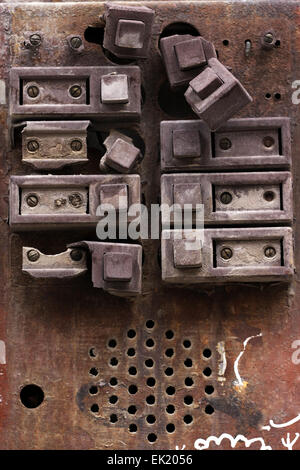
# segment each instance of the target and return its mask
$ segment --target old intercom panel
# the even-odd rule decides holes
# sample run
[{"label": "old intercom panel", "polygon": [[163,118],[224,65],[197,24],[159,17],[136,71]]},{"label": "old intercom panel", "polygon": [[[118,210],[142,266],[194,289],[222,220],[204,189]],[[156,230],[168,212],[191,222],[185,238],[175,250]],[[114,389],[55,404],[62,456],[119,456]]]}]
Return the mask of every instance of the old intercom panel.
[{"label": "old intercom panel", "polygon": [[[241,449],[300,449],[299,430],[300,413],[299,386],[300,348],[299,233],[299,171],[300,1],[209,1],[113,2],[52,0],[43,2],[13,1],[1,2],[0,115],[1,156],[0,171],[1,248],[0,265],[1,290],[0,343],[0,447],[4,449]],[[132,205],[142,203],[150,210],[153,204],[190,206],[192,224],[179,240],[177,222],[162,209],[156,238],[120,236],[120,216],[126,214],[126,228],[135,221]],[[97,228],[105,213],[99,213],[99,203],[114,207],[117,217],[114,239],[100,240]],[[197,204],[203,206],[203,241],[197,240]]]}]

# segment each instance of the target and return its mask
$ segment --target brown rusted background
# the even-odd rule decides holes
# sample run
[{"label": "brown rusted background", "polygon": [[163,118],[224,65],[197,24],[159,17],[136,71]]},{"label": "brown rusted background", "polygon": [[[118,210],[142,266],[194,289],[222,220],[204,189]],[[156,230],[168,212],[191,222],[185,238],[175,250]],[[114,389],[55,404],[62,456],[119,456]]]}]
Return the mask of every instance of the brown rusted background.
[{"label": "brown rusted background", "polygon": [[[241,434],[248,438],[261,437],[274,449],[284,448],[280,439],[290,433],[293,440],[300,423],[268,431],[260,429],[272,419],[276,423],[286,423],[299,414],[299,365],[292,363],[292,343],[300,338],[299,319],[300,290],[296,272],[292,285],[242,285],[211,288],[207,291],[162,287],[157,241],[144,242],[143,294],[133,301],[113,297],[92,287],[90,275],[70,281],[35,280],[21,273],[22,246],[33,246],[48,254],[64,251],[67,244],[85,239],[96,240],[94,231],[11,233],[7,224],[9,175],[29,174],[34,171],[21,164],[21,146],[19,141],[13,150],[9,149],[8,129],[9,117],[7,105],[0,105],[1,177],[0,338],[6,343],[6,364],[0,364],[0,448],[5,449],[172,449],[176,446],[194,449],[194,440],[228,433],[233,436]],[[146,143],[146,153],[141,168],[142,188],[147,204],[156,203],[160,191],[159,124],[161,120],[194,117],[186,108],[159,91],[167,80],[158,48],[159,35],[168,24],[175,22],[189,23],[216,46],[221,61],[231,68],[255,100],[239,115],[243,117],[291,116],[292,120],[295,209],[295,262],[298,270],[300,259],[298,245],[299,195],[298,184],[300,140],[298,131],[299,107],[291,103],[292,81],[300,79],[299,54],[300,3],[290,1],[252,2],[139,2],[155,9],[156,15],[150,60],[137,62],[142,67],[145,96],[141,124],[134,126]],[[47,2],[35,5],[29,2],[14,3],[1,3],[0,54],[0,79],[7,81],[10,66],[94,66],[110,64],[99,45],[85,41],[83,54],[73,54],[65,39],[72,33],[83,35],[87,26],[97,26],[97,17],[104,11],[102,2]],[[19,398],[21,387],[31,383],[41,386],[46,396],[43,404],[34,410],[24,407]],[[36,56],[21,48],[25,31],[40,31],[43,36],[43,45]],[[89,164],[79,168],[66,168],[57,174],[98,174],[99,155],[92,149]],[[282,46],[271,51],[262,51],[259,36],[270,27],[278,34]],[[239,370],[244,386],[236,388],[234,366],[246,338],[261,334],[249,342],[239,362]],[[227,365],[224,376],[220,375],[222,367],[220,349],[224,342]],[[247,59],[243,51],[246,39],[252,40],[252,53]],[[89,395],[89,386],[99,384],[99,394]],[[205,385],[214,385],[215,391],[211,396],[205,393]],[[151,445],[146,437],[151,433],[157,434],[157,441]],[[129,394],[128,387],[134,383],[138,388],[137,394]],[[149,337],[156,342],[151,350],[144,345]],[[131,377],[127,371],[130,366],[137,367],[137,375]],[[155,387],[149,387],[146,383],[148,376],[156,379]],[[166,413],[167,404],[175,404],[175,414]],[[129,405],[136,405],[137,413],[131,416],[127,411]],[[150,405],[145,402],[148,395],[155,395],[155,403]],[[193,397],[193,405],[186,405],[183,398],[188,395]],[[206,359],[201,352],[209,347],[213,355]],[[191,415],[194,421],[187,425],[183,420],[184,415]],[[143,362],[150,357],[155,363],[148,369]],[[210,378],[202,374],[205,367],[213,369]],[[167,386],[175,387],[175,395],[166,395]],[[157,418],[151,426],[145,419],[150,414]],[[165,376],[165,367],[173,367],[173,376]],[[210,416],[204,410],[209,403],[215,410]],[[167,423],[176,425],[173,433],[166,432]],[[130,328],[137,332],[132,340],[126,335]],[[110,395],[119,396],[116,404],[109,404]],[[188,377],[193,379],[193,387],[187,387],[184,380]],[[99,404],[99,413],[91,413],[90,406]],[[210,448],[230,448],[226,440],[220,447],[211,444]],[[171,329],[175,336],[168,340],[164,333]],[[90,376],[91,367],[98,368],[98,376]],[[129,432],[130,424],[137,424],[137,433]],[[183,364],[187,358],[193,359],[192,368]],[[89,357],[89,348],[95,348],[96,358]],[[109,365],[112,357],[118,358],[118,366]],[[154,328],[146,328],[146,320],[153,320]],[[108,346],[111,338],[117,342],[115,349]],[[135,356],[127,356],[128,348],[134,348]],[[166,349],[173,349],[172,358],[165,355]],[[112,414],[117,415],[118,422],[109,421]],[[188,349],[183,346],[185,340],[192,342]],[[110,385],[111,378],[117,378],[117,385]],[[274,93],[280,93],[282,98],[275,100]],[[265,100],[265,93],[271,93],[271,99]],[[261,444],[252,444],[251,449],[259,448]],[[300,439],[293,447],[300,449]],[[160,103],[162,94],[166,103]]]}]

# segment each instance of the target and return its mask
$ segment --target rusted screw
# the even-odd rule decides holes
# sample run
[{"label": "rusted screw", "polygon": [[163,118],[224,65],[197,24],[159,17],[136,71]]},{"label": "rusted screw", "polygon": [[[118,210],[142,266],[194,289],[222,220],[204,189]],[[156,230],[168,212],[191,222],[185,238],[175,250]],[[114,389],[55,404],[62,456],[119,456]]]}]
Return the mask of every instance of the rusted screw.
[{"label": "rusted screw", "polygon": [[270,246],[269,246],[265,248],[264,253],[267,258],[272,258],[276,255],[276,251],[274,247]]},{"label": "rusted screw", "polygon": [[33,34],[29,37],[30,43],[32,46],[36,47],[40,46],[41,42],[41,36],[39,34],[35,33],[36,34]]},{"label": "rusted screw", "polygon": [[270,44],[273,42],[273,34],[270,32],[269,32],[264,35],[264,39],[263,37],[265,43]]},{"label": "rusted screw", "polygon": [[81,150],[82,148],[82,142],[80,140],[76,139],[74,139],[71,143],[71,148],[73,151],[77,151],[77,152]]},{"label": "rusted screw", "polygon": [[39,88],[35,85],[32,85],[28,87],[27,92],[28,96],[32,98],[34,98],[38,96],[39,92]]},{"label": "rusted screw", "polygon": [[231,258],[233,254],[232,249],[228,247],[224,247],[221,251],[221,257],[226,260]]},{"label": "rusted screw", "polygon": [[227,192],[223,192],[220,197],[221,202],[224,204],[230,204],[232,201],[232,197],[231,193]]},{"label": "rusted screw", "polygon": [[77,208],[81,207],[83,203],[83,199],[82,195],[78,193],[74,193],[74,194],[69,195],[69,200],[70,204],[76,208]]},{"label": "rusted screw", "polygon": [[79,37],[75,36],[70,39],[70,44],[72,48],[77,49],[82,45],[82,39]]},{"label": "rusted screw", "polygon": [[82,92],[82,88],[78,85],[75,85],[71,86],[71,87],[69,91],[72,97],[77,98],[81,96]]},{"label": "rusted screw", "polygon": [[267,136],[263,138],[263,145],[268,148],[272,147],[273,146],[275,142],[273,137],[269,136]]},{"label": "rusted screw", "polygon": [[83,255],[82,251],[77,249],[73,249],[70,253],[70,256],[72,260],[78,262],[82,259]]},{"label": "rusted screw", "polygon": [[227,150],[231,148],[232,144],[230,140],[226,137],[220,140],[219,145],[222,150]]},{"label": "rusted screw", "polygon": [[55,200],[54,203],[56,207],[61,207],[66,205],[67,201],[65,198],[59,198]]},{"label": "rusted screw", "polygon": [[38,204],[38,200],[39,202],[37,195],[33,194],[31,194],[27,196],[26,201],[28,205],[28,206],[32,207],[36,207]]},{"label": "rusted screw", "polygon": [[36,250],[29,250],[27,253],[27,257],[29,261],[34,262],[36,262],[40,257],[40,255],[38,251]]},{"label": "rusted screw", "polygon": [[34,140],[30,140],[29,142],[28,140],[27,147],[28,151],[32,152],[36,152],[39,148],[39,144],[38,141]]}]

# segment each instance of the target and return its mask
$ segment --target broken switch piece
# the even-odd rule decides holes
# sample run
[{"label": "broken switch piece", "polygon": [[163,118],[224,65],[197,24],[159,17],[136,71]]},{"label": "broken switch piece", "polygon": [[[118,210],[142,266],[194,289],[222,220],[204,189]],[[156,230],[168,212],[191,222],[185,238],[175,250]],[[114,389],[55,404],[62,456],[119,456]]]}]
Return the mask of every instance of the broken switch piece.
[{"label": "broken switch piece", "polygon": [[107,148],[107,152],[105,154],[102,158],[100,164],[100,169],[105,172],[108,172],[112,169],[118,172],[124,173],[128,173],[131,171],[141,158],[141,154],[140,150],[134,145],[132,139],[114,130],[112,130],[108,137],[104,142],[105,147]]}]

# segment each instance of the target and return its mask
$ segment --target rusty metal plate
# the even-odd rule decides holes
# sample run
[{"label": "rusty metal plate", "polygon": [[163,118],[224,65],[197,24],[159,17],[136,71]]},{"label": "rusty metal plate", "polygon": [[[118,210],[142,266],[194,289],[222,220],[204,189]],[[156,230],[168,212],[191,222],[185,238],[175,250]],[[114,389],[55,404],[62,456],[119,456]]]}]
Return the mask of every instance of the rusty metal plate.
[{"label": "rusty metal plate", "polygon": [[[167,449],[183,448],[242,449],[246,448],[300,449],[299,430],[300,299],[299,272],[299,184],[294,186],[295,273],[291,283],[228,284],[220,286],[212,284],[198,289],[176,288],[163,284],[161,279],[160,240],[144,240],[142,293],[129,301],[93,288],[89,272],[73,279],[36,279],[22,272],[22,248],[32,247],[47,255],[63,253],[68,245],[82,240],[97,241],[94,229],[86,227],[84,237],[76,230],[12,232],[8,223],[8,188],[11,175],[31,175],[33,170],[21,162],[21,142],[12,149],[10,145],[9,72],[11,67],[43,68],[58,67],[121,67],[117,58],[105,52],[102,46],[104,2],[34,2],[1,2],[0,111],[1,164],[0,169],[0,224],[2,247],[0,262],[0,396],[0,448],[5,449]],[[113,127],[120,131],[132,128],[145,143],[145,157],[139,169],[143,199],[148,207],[157,201],[160,193],[159,130],[161,121],[194,120],[195,116],[181,95],[171,92],[159,48],[160,35],[197,33],[215,45],[220,61],[229,68],[253,98],[253,102],[242,109],[235,118],[291,118],[293,178],[299,180],[300,135],[297,129],[299,106],[292,104],[293,84],[300,77],[299,56],[300,3],[296,1],[245,2],[241,1],[167,1],[161,2],[145,2],[155,13],[148,59],[137,61],[141,69],[143,96],[140,124],[114,119]],[[81,168],[67,167],[66,175],[97,175],[99,171],[99,148],[96,144],[88,153],[89,161]],[[275,31],[277,46],[268,49],[262,46],[262,37],[270,30]],[[77,50],[70,47],[70,36],[81,37],[85,47]],[[25,47],[34,32],[42,35],[39,47]],[[99,121],[100,130],[109,132],[112,126]],[[22,110],[16,123],[25,118]],[[179,27],[168,27],[174,23],[184,23]],[[243,436],[242,440],[233,441],[237,435]],[[225,432],[232,440],[221,438]],[[33,111],[32,120],[40,120]],[[57,115],[46,118],[57,121]]]}]

